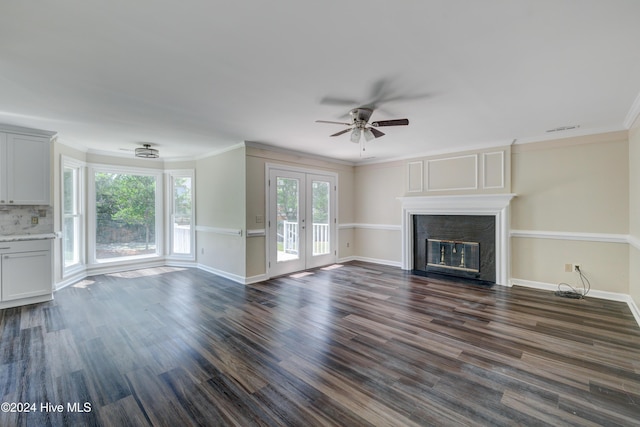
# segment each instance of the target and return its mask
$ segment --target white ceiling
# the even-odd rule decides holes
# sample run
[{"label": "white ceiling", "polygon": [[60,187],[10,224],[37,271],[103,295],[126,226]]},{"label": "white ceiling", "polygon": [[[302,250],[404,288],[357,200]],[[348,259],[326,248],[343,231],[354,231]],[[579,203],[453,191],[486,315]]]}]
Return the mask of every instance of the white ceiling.
[{"label": "white ceiling", "polygon": [[[43,1],[3,0],[0,4],[0,123],[57,131],[61,142],[93,151],[125,154],[146,142],[159,149],[163,158],[194,158],[247,140],[353,162],[374,157],[378,160],[460,150],[547,138],[549,129],[579,124],[579,130],[552,133],[555,137],[625,129],[639,106],[634,102],[640,91],[640,1],[636,0],[397,0],[306,1],[302,0],[245,1],[71,0]],[[371,120],[409,118],[410,126],[380,129],[388,134],[368,144],[364,156],[347,135],[330,138],[341,126],[314,123],[316,119],[343,120],[350,109],[379,98],[400,98],[380,103]]]}]

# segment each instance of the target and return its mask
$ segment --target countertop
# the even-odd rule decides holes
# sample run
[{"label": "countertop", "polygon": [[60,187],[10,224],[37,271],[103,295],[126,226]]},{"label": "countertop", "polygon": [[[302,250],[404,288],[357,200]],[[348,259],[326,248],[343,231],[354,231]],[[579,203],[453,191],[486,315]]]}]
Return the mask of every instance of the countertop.
[{"label": "countertop", "polygon": [[55,233],[46,233],[42,234],[36,234],[16,235],[12,235],[0,236],[0,242],[24,241],[27,240],[37,240],[54,239],[59,236]]}]

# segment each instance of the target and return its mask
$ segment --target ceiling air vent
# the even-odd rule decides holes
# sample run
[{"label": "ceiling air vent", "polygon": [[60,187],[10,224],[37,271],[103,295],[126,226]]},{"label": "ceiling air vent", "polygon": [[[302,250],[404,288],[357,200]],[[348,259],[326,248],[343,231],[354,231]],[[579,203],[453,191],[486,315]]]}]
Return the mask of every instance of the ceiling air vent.
[{"label": "ceiling air vent", "polygon": [[574,125],[570,126],[563,126],[552,129],[546,130],[547,133],[558,132],[563,131],[576,129],[580,127],[580,125]]}]

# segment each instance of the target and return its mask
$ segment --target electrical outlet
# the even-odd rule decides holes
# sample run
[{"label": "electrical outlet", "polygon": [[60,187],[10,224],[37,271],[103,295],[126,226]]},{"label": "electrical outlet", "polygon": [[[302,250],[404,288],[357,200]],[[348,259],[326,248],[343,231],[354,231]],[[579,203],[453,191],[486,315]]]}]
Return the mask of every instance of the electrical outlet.
[{"label": "electrical outlet", "polygon": [[33,225],[37,225],[39,222],[39,217],[35,216],[32,216],[31,219],[31,224]]},{"label": "electrical outlet", "polygon": [[350,243],[348,241],[346,244],[347,249],[348,248],[350,247]]},{"label": "electrical outlet", "polygon": [[573,271],[577,271],[576,272],[581,270],[581,265],[579,264],[573,264]]},{"label": "electrical outlet", "polygon": [[564,271],[567,272],[571,272],[575,269],[573,269],[573,265],[569,263],[566,263],[565,266]]},{"label": "electrical outlet", "polygon": [[201,254],[204,254],[205,250],[204,248],[201,248]]}]

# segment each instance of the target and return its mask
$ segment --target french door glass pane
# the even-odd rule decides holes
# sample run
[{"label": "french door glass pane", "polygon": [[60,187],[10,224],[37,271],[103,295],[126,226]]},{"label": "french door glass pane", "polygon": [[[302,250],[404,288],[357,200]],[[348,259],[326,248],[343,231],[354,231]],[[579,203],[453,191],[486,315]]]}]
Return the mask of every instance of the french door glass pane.
[{"label": "french door glass pane", "polygon": [[330,183],[325,181],[314,181],[312,183],[312,208],[313,222],[312,220],[313,234],[312,238],[313,244],[312,255],[322,255],[330,253],[330,226],[329,222],[330,214]]},{"label": "french door glass pane", "polygon": [[173,227],[172,252],[175,254],[191,254],[191,234],[192,202],[192,181],[191,177],[175,177],[173,181]]},{"label": "french door glass pane", "polygon": [[96,213],[96,243],[95,258],[99,260],[145,255],[156,253],[155,205],[156,181],[155,176],[149,176],[117,173],[95,172]]},{"label": "french door glass pane", "polygon": [[276,181],[277,211],[277,262],[299,259],[299,211],[300,183],[298,179],[290,178],[278,177]]}]

